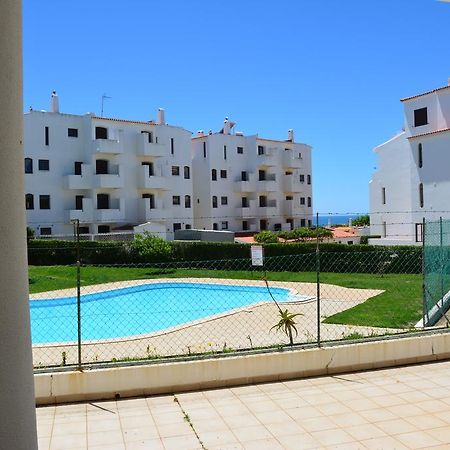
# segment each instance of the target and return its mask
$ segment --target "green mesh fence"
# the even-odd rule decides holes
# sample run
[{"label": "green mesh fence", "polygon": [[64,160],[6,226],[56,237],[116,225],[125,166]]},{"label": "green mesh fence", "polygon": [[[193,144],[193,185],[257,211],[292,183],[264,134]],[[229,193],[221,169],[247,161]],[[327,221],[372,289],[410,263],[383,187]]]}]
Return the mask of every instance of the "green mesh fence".
[{"label": "green mesh fence", "polygon": [[424,240],[424,308],[423,314],[424,318],[424,326],[432,326],[442,322],[442,324],[448,323],[447,316],[447,312],[450,306],[450,221],[446,220],[441,220],[434,222],[427,222],[425,227]]}]

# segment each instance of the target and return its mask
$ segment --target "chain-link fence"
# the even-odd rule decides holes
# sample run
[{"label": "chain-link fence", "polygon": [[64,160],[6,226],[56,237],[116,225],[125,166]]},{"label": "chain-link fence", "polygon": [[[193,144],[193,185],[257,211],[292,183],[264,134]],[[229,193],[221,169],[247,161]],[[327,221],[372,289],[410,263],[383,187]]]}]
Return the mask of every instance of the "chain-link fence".
[{"label": "chain-link fence", "polygon": [[254,266],[249,254],[247,258],[191,261],[173,261],[165,263],[89,264],[82,262],[106,257],[96,253],[118,250],[114,247],[84,247],[80,249],[80,265],[39,265],[46,261],[65,261],[77,258],[76,248],[33,249],[29,256],[36,265],[30,266],[31,311],[34,364],[36,368],[93,365],[101,363],[131,363],[177,357],[185,358],[262,349],[279,349],[286,346],[320,345],[327,341],[371,338],[414,330],[423,313],[422,288],[422,249],[385,249],[366,251],[310,251],[305,253],[265,257],[263,266]]}]

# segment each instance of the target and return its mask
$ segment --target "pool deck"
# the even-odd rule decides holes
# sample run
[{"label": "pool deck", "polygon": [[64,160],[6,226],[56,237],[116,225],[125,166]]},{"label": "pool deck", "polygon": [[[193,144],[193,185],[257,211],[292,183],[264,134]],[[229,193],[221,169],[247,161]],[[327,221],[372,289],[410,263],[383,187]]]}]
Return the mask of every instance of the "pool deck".
[{"label": "pool deck", "polygon": [[[272,302],[261,302],[255,304],[144,335],[100,341],[83,341],[82,352],[83,361],[88,362],[115,360],[131,358],[148,358],[172,355],[185,355],[230,349],[269,346],[287,342],[286,336],[282,333],[270,330],[277,321],[277,306]],[[315,283],[277,282],[270,282],[270,287],[285,288],[312,299],[306,301],[289,302],[287,307],[290,312],[300,314],[296,319],[299,335],[296,341],[307,343],[316,341],[317,331],[317,303],[315,299],[317,292]],[[384,291],[367,289],[354,289],[325,284],[321,286],[321,319],[361,303]],[[260,280],[237,280],[210,278],[163,278],[157,279],[123,281],[98,285],[82,287],[81,294],[89,294],[150,283],[179,282],[257,286],[262,288],[266,285]],[[77,361],[77,343],[63,344],[37,344],[33,346],[34,366],[61,365],[63,351],[68,365]],[[358,333],[363,335],[393,333],[400,330],[327,324],[321,323],[322,340],[340,339],[353,333]],[[72,297],[76,295],[76,289],[66,289],[30,295],[31,299],[47,299],[57,297]]]},{"label": "pool deck", "polygon": [[450,362],[446,361],[388,369],[289,381],[171,395],[114,401],[43,407],[37,409],[39,448],[49,450],[129,450],[140,449],[163,450],[286,450],[331,449],[339,450],[368,449],[428,449],[439,450],[448,449],[450,444]]}]

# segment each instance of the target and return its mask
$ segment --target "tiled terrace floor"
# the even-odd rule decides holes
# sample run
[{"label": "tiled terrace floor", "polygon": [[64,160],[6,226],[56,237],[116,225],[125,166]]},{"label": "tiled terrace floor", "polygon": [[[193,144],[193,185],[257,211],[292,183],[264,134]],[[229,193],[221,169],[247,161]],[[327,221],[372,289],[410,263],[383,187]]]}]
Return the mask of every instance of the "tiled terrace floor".
[{"label": "tiled terrace floor", "polygon": [[450,361],[392,369],[216,390],[125,400],[37,408],[40,449],[160,449],[164,450],[215,449],[312,449],[319,448],[342,449],[450,449]]}]

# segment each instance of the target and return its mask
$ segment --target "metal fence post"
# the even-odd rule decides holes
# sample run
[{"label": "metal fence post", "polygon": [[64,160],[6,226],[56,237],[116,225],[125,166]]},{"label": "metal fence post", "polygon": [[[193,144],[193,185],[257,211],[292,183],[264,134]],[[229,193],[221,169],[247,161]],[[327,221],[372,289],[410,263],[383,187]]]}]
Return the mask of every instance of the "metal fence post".
[{"label": "metal fence post", "polygon": [[320,258],[319,235],[319,214],[317,211],[316,216],[316,276],[317,298],[317,343],[319,348],[321,345],[321,322],[320,317],[321,319],[320,312]]},{"label": "metal fence post", "polygon": [[78,361],[78,368],[81,372],[82,368],[82,359],[81,346],[82,342],[81,337],[81,273],[80,250],[80,238],[79,219],[75,219],[73,222],[74,226],[74,232],[76,244],[76,257],[77,277],[76,281],[77,293],[77,339]]},{"label": "metal fence post", "polygon": [[422,284],[423,306],[423,313],[422,311],[423,319],[423,328],[425,328],[426,318],[428,315],[427,299],[426,288],[426,282],[425,277],[426,273],[426,266],[425,253],[426,249],[425,244],[425,218],[423,218],[422,223]]}]

